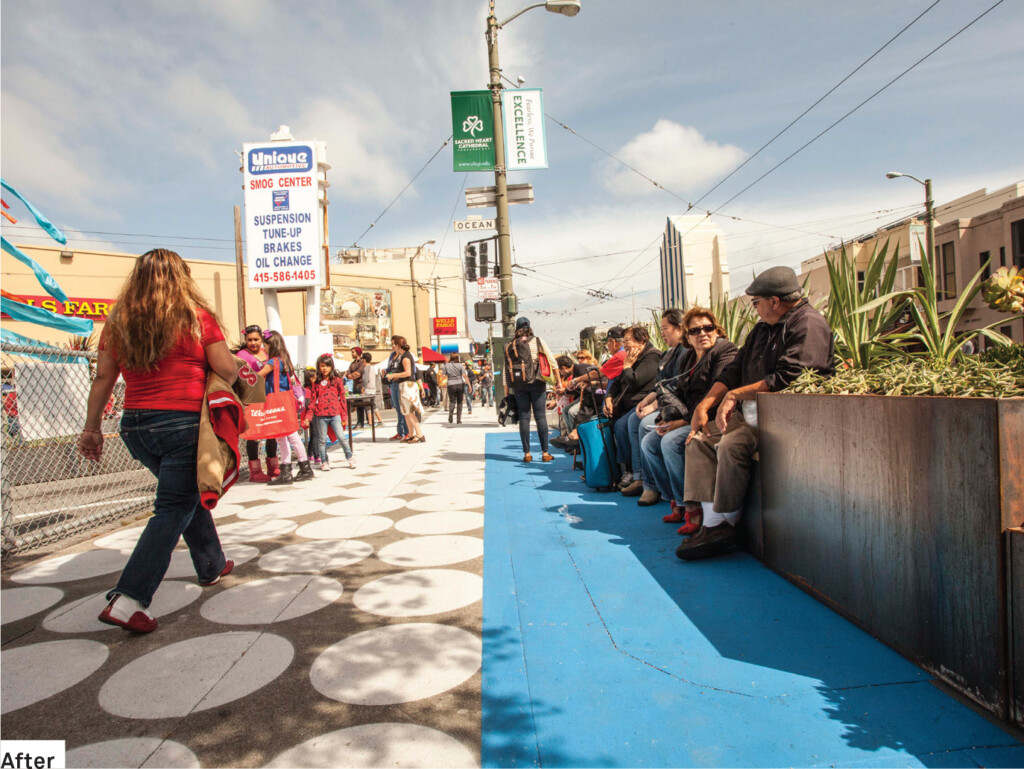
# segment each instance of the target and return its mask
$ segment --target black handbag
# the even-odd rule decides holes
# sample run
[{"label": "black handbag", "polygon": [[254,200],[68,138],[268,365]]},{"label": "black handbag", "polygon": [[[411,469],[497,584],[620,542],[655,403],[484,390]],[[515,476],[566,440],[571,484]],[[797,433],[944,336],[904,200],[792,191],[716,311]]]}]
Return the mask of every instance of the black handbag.
[{"label": "black handbag", "polygon": [[519,417],[518,406],[514,397],[506,394],[498,408],[498,421],[501,426],[505,426],[508,421],[512,421],[513,424],[518,423]]}]

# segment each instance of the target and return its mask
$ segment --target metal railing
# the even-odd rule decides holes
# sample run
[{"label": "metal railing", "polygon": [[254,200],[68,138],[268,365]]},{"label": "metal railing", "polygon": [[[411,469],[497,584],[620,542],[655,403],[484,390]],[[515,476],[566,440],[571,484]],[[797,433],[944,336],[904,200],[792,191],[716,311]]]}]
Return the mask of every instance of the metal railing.
[{"label": "metal railing", "polygon": [[4,555],[37,547],[152,508],[157,479],[141,464],[132,458],[117,434],[124,396],[124,383],[120,380],[104,412],[102,427],[106,439],[102,460],[98,463],[84,459],[77,451],[77,439],[85,418],[88,395],[95,369],[97,353],[5,344],[0,345],[3,407],[0,483],[2,490],[2,550]]}]

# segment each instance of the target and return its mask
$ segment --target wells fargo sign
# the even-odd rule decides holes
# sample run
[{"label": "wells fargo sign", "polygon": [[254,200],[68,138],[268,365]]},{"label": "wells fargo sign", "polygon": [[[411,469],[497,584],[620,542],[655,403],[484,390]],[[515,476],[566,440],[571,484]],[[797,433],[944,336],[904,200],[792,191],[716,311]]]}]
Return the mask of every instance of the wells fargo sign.
[{"label": "wells fargo sign", "polygon": [[433,320],[433,333],[435,336],[442,335],[457,335],[457,317],[435,317]]},{"label": "wells fargo sign", "polygon": [[[65,303],[48,296],[28,295],[19,294],[18,296],[28,304],[34,306],[41,307],[57,314],[91,319],[103,322],[107,320],[110,311],[116,302],[112,299],[72,297]],[[10,318],[5,312],[1,317],[8,319]]]}]

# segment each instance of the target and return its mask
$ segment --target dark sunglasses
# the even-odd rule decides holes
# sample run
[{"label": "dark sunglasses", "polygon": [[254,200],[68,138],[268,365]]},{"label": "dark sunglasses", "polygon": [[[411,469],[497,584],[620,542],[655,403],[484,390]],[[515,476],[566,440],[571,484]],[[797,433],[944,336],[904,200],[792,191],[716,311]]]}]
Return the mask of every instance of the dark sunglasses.
[{"label": "dark sunglasses", "polygon": [[712,324],[708,324],[700,326],[694,327],[687,330],[687,334],[694,337],[699,336],[702,332],[710,335],[712,333],[716,330],[716,326]]}]

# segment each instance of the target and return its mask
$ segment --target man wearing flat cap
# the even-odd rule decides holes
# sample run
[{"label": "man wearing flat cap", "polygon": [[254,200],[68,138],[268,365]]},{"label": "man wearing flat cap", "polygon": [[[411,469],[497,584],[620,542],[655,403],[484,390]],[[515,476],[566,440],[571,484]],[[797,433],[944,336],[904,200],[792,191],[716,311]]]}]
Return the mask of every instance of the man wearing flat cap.
[{"label": "man wearing flat cap", "polygon": [[[749,334],[735,359],[723,372],[694,412],[691,434],[687,440],[685,470],[685,495],[687,501],[701,502],[703,510],[703,527],[676,549],[677,556],[685,560],[694,560],[724,553],[735,545],[735,525],[739,518],[759,440],[756,411],[756,393],[777,392],[787,387],[807,368],[830,377],[834,372],[834,336],[826,320],[803,296],[803,290],[793,269],[779,266],[768,269],[756,278],[746,290],[760,319]],[[718,403],[717,420],[708,422],[708,410]]]}]

